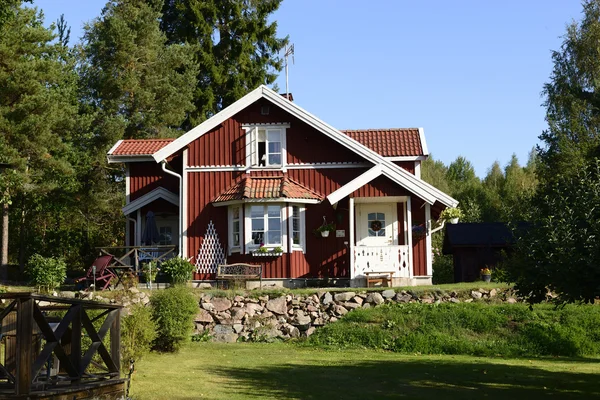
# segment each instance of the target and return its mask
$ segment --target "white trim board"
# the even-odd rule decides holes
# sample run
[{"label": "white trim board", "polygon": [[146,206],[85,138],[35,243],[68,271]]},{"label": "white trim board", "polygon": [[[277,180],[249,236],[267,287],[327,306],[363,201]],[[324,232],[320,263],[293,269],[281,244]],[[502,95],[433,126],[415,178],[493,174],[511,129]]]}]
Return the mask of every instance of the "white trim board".
[{"label": "white trim board", "polygon": [[416,195],[428,203],[433,204],[438,201],[447,206],[454,207],[458,205],[458,201],[425,182],[417,178],[397,165],[338,130],[267,87],[262,85],[231,105],[161,149],[153,155],[156,162],[160,162],[181,149],[258,100],[264,98],[304,122],[376,165],[380,165],[386,176]]},{"label": "white trim board", "polygon": [[128,215],[132,212],[138,210],[142,207],[160,198],[161,198],[179,207],[179,196],[162,187],[158,187],[150,192],[129,203],[129,204],[122,208],[122,212],[126,215]]},{"label": "white trim board", "polygon": [[155,159],[150,155],[111,155],[107,155],[107,160],[109,164],[120,163],[143,162],[151,162]]},{"label": "white trim board", "polygon": [[238,200],[233,200],[214,203],[210,203],[215,207],[219,207],[232,205],[239,204],[245,204],[252,203],[250,204],[261,203],[277,203],[312,204],[319,204],[321,201],[313,199],[305,199],[283,198],[254,199],[249,198],[248,199]]}]

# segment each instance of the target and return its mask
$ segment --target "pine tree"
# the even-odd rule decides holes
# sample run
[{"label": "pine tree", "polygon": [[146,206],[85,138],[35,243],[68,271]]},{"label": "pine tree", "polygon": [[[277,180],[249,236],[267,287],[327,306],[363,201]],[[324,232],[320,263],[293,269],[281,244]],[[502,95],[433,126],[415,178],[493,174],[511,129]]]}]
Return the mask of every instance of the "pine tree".
[{"label": "pine tree", "polygon": [[271,84],[275,81],[277,72],[282,69],[282,62],[278,55],[289,39],[276,37],[277,24],[267,20],[279,7],[281,0],[242,1],[238,0],[165,0],[162,12],[161,27],[172,44],[191,43],[195,49],[195,60],[199,67],[197,85],[194,95],[194,103],[196,108],[187,122],[186,129],[194,126],[218,112],[261,84]]},{"label": "pine tree", "polygon": [[106,150],[119,139],[129,138],[173,137],[183,133],[179,128],[189,112],[193,110],[192,96],[196,83],[197,68],[193,61],[191,46],[184,44],[167,44],[167,38],[159,27],[161,0],[114,0],[108,2],[100,17],[85,26],[84,43],[81,47],[81,64],[80,73],[83,79],[84,99],[91,112],[96,112],[97,128],[95,146]]},{"label": "pine tree", "polygon": [[[3,249],[6,249],[7,237],[8,206],[12,207],[12,219],[18,222],[19,240],[14,240],[21,245],[10,247],[20,249],[23,262],[25,225],[31,212],[45,199],[54,198],[73,187],[75,175],[71,163],[71,143],[77,111],[77,78],[72,65],[67,64],[64,46],[56,41],[52,29],[44,28],[41,14],[34,9],[14,7],[14,13],[0,28],[0,117],[0,155],[14,167],[9,173],[1,176],[3,211]],[[2,265],[8,264],[8,254],[2,253]]]}]

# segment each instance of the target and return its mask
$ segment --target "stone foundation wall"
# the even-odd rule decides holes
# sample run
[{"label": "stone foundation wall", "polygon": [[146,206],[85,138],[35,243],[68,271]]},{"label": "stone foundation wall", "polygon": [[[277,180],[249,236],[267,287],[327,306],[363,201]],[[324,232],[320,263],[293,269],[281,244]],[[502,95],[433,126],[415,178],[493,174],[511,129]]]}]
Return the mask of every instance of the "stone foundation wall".
[{"label": "stone foundation wall", "polygon": [[269,341],[277,338],[285,340],[293,338],[310,336],[316,328],[335,321],[354,309],[375,307],[387,303],[410,303],[437,304],[446,302],[455,303],[479,301],[491,301],[513,303],[518,301],[511,289],[472,290],[468,292],[434,293],[415,294],[413,291],[397,291],[390,289],[379,292],[352,291],[340,292],[321,291],[310,295],[283,295],[274,297],[265,295],[256,298],[251,296],[236,296],[232,298],[214,297],[210,294],[203,294],[200,300],[200,309],[195,318],[197,334],[209,336],[215,341],[221,342],[252,341]]}]

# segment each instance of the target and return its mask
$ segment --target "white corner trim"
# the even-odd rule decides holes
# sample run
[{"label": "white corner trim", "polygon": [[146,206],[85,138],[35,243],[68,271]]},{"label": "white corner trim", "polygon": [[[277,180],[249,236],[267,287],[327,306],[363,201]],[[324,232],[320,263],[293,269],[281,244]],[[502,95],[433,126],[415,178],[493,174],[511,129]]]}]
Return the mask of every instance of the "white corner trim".
[{"label": "white corner trim", "polygon": [[345,185],[341,187],[327,196],[327,198],[332,205],[336,204],[342,199],[361,187],[368,183],[382,174],[381,166],[376,165],[370,169],[349,182]]},{"label": "white corner trim", "polygon": [[350,255],[350,275],[351,279],[355,279],[355,258],[354,254],[355,246],[355,208],[354,199],[350,197],[349,202],[349,247],[348,251],[350,252],[349,257]]},{"label": "white corner trim", "polygon": [[431,225],[431,207],[429,204],[425,204],[425,213],[426,235],[426,272],[427,276],[432,276],[432,248]]},{"label": "white corner trim", "polygon": [[179,196],[162,187],[158,187],[150,192],[129,203],[129,204],[122,208],[122,212],[126,215],[128,215],[132,212],[138,210],[142,207],[160,198],[161,198],[179,207]]},{"label": "white corner trim", "polygon": [[408,238],[407,244],[409,249],[409,277],[413,279],[414,273],[414,267],[413,263],[414,259],[413,255],[412,226],[412,206],[411,197],[409,196],[407,200],[406,207],[407,236]]},{"label": "white corner trim", "polygon": [[414,164],[414,174],[417,178],[421,179],[421,161],[415,161]]},{"label": "white corner trim", "polygon": [[107,153],[107,155],[112,155],[112,154],[120,145],[123,141],[122,139],[120,140],[118,140],[110,149]]},{"label": "white corner trim", "polygon": [[428,157],[429,153],[426,141],[423,127],[419,127],[418,129],[421,143],[422,149],[424,155]]},{"label": "white corner trim", "polygon": [[181,253],[183,258],[186,259],[188,258],[188,221],[188,204],[189,200],[188,195],[188,173],[187,166],[189,158],[188,151],[187,147],[183,151],[183,158],[182,163],[183,167],[181,183],[182,187],[182,195],[181,204],[182,208],[181,212],[182,220],[180,221],[179,232],[182,237],[182,246]]},{"label": "white corner trim", "polygon": [[125,184],[126,204],[127,206],[130,202],[130,167],[127,163],[125,166]]}]

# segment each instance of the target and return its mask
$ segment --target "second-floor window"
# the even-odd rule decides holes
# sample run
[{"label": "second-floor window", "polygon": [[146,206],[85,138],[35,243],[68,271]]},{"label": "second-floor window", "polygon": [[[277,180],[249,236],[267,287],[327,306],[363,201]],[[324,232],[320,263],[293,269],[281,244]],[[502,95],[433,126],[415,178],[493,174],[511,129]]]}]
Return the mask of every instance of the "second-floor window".
[{"label": "second-floor window", "polygon": [[286,160],[285,145],[286,127],[289,125],[276,125],[272,126],[256,126],[248,127],[247,142],[247,164],[249,167],[270,168],[284,168]]}]

